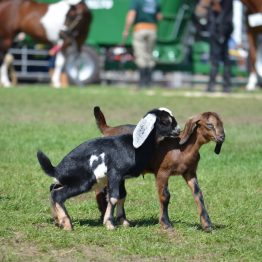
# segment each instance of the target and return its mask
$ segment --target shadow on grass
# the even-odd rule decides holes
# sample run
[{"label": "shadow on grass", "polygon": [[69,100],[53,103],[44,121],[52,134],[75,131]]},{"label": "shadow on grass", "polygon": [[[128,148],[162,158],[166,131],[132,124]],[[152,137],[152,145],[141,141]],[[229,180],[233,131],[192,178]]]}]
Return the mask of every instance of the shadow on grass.
[{"label": "shadow on grass", "polygon": [[[130,221],[130,226],[133,227],[145,227],[159,225],[159,220],[156,218],[144,218],[142,219],[137,219]],[[74,225],[78,224],[80,226],[84,226],[99,227],[103,226],[103,223],[101,219],[82,219],[78,220],[73,220]],[[179,220],[175,221],[172,221],[173,228],[175,229],[177,224],[178,225],[183,225],[184,227],[191,228],[195,228],[196,230],[203,231],[203,230],[200,224],[194,223],[190,223]],[[226,228],[229,226],[222,224],[213,224],[213,230],[221,230]],[[47,223],[54,223],[52,218],[46,220]]]},{"label": "shadow on grass", "polygon": [[[156,225],[158,224],[158,219],[154,218],[150,218],[148,219],[143,219],[131,220],[130,222],[130,226],[133,227],[144,227]],[[78,224],[81,226],[103,226],[103,224],[102,220],[98,219],[86,219],[82,220],[74,220],[73,222],[74,224]],[[116,224],[117,224],[116,220],[115,223]]]},{"label": "shadow on grass", "polygon": [[156,218],[144,218],[142,219],[138,219],[130,221],[131,225],[131,226],[136,227],[134,226],[139,227],[146,227],[155,225],[159,224],[159,220]]},{"label": "shadow on grass", "polygon": [[[201,228],[201,224],[194,223],[190,223],[179,220],[177,221],[173,221],[172,223],[175,228],[176,224],[179,225],[183,225],[187,227],[194,228],[196,228],[198,230],[203,231],[202,226]],[[219,230],[227,228],[229,226],[222,224],[212,224],[213,231],[214,230]]]},{"label": "shadow on grass", "polygon": [[72,222],[75,224],[79,224],[81,226],[90,226],[94,227],[103,226],[103,224],[102,220],[98,219],[83,219],[79,220],[76,220]]}]

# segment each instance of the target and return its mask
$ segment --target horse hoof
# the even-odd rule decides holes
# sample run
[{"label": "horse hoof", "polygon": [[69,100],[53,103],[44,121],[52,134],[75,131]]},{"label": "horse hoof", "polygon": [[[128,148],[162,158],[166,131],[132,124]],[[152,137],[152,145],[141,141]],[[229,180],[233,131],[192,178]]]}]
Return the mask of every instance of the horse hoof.
[{"label": "horse hoof", "polygon": [[59,89],[61,88],[61,85],[51,85],[54,87],[52,88]]},{"label": "horse hoof", "polygon": [[11,88],[11,83],[3,83],[3,87],[6,88]]}]

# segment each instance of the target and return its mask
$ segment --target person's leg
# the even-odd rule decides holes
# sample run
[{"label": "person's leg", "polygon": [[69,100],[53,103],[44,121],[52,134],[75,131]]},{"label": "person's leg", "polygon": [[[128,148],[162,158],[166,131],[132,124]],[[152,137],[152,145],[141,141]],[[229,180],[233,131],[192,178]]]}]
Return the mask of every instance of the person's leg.
[{"label": "person's leg", "polygon": [[140,30],[142,31],[134,32],[133,37],[133,47],[135,59],[135,62],[139,71],[139,85],[140,87],[144,87],[146,82],[146,68],[145,70],[146,65],[145,63],[146,57],[145,59],[146,53],[146,48],[144,31]]},{"label": "person's leg", "polygon": [[148,30],[147,32],[146,43],[145,57],[146,69],[146,84],[147,86],[151,86],[152,82],[152,77],[153,69],[155,65],[155,60],[153,56],[153,51],[155,46],[156,40],[156,31],[152,30]]},{"label": "person's leg", "polygon": [[230,57],[228,51],[228,38],[227,41],[224,42],[222,49],[222,58],[224,66],[223,75],[223,92],[230,92],[231,86],[231,64]]},{"label": "person's leg", "polygon": [[209,92],[213,92],[215,91],[216,75],[217,77],[219,63],[220,57],[220,47],[221,49],[219,42],[213,37],[211,37],[210,42],[210,70],[208,86],[206,91]]}]

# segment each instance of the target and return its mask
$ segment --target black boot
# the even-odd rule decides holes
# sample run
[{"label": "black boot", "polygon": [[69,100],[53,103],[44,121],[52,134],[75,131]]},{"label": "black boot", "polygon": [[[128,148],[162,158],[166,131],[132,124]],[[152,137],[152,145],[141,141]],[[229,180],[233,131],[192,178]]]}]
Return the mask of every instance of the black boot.
[{"label": "black boot", "polygon": [[145,84],[148,88],[149,87],[152,85],[152,68],[145,68]]},{"label": "black boot", "polygon": [[223,92],[228,93],[231,91],[231,76],[230,67],[226,66],[224,67],[223,78]]},{"label": "black boot", "polygon": [[214,92],[215,90],[215,82],[211,81],[209,81],[206,91],[207,92]]},{"label": "black boot", "polygon": [[211,69],[209,77],[209,81],[208,86],[206,90],[208,92],[214,92],[215,90],[216,77],[218,72],[218,63],[211,63]]},{"label": "black boot", "polygon": [[139,87],[143,87],[142,88],[146,86],[146,69],[144,68],[140,68],[139,71],[139,78],[140,76],[139,81]]}]

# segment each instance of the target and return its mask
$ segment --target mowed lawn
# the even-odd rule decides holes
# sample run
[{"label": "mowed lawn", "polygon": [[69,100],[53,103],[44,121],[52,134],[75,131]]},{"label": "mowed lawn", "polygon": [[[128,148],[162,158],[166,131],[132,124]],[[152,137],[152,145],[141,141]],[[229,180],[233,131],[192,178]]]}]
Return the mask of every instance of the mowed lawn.
[{"label": "mowed lawn", "polygon": [[[262,92],[248,93],[238,90],[228,95],[207,95],[198,91],[186,90],[155,89],[138,91],[131,87],[127,88],[95,86],[87,88],[73,88],[58,90],[45,86],[31,86],[0,90],[0,261],[191,261],[262,261]],[[226,131],[226,139],[220,155],[214,155],[214,142],[201,147],[201,159],[198,170],[199,181],[214,228],[213,233],[206,233],[201,230],[195,204],[190,191],[181,177],[170,177],[169,184],[172,199],[169,208],[170,217],[174,227],[174,231],[165,231],[158,225],[159,205],[153,175],[149,174],[127,181],[126,213],[133,226],[129,228],[118,227],[115,231],[109,231],[101,224],[93,191],[69,200],[65,203],[73,221],[74,231],[66,232],[54,226],[51,218],[49,198],[49,189],[52,179],[44,174],[40,168],[36,158],[36,152],[39,148],[46,153],[55,165],[70,151],[85,140],[100,136],[93,117],[93,108],[98,104],[106,115],[109,124],[136,123],[149,110],[156,107],[167,107],[171,109],[182,127],[189,116],[206,111],[215,111],[222,117]]]}]

